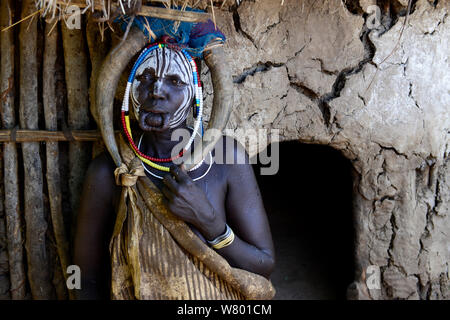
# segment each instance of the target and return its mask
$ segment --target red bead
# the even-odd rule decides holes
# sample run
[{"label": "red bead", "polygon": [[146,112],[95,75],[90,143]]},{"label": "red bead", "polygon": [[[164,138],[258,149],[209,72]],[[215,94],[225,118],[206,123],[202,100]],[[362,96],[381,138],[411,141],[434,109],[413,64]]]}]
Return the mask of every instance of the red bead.
[{"label": "red bead", "polygon": [[127,129],[126,124],[125,117],[125,113],[126,112],[122,111],[122,117],[121,115],[123,128],[126,135],[130,144],[135,152],[142,157],[148,160],[156,162],[170,162],[181,157],[183,155],[184,151],[185,150],[181,150],[179,154],[175,157],[167,158],[157,158],[149,156],[146,155],[141,152],[135,144],[131,137],[131,136]]}]

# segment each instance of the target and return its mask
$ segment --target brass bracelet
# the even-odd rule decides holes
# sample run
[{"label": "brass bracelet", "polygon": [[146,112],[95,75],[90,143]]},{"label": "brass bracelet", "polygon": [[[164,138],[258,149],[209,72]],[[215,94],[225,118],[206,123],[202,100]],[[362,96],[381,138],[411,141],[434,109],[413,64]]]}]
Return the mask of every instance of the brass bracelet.
[{"label": "brass bracelet", "polygon": [[235,238],[233,231],[231,231],[230,235],[226,238],[217,244],[216,245],[212,245],[213,248],[217,250],[223,248],[232,244]]},{"label": "brass bracelet", "polygon": [[220,249],[224,247],[228,246],[233,242],[235,237],[233,232],[231,228],[226,224],[226,229],[225,233],[219,236],[213,240],[208,242],[211,247],[215,249]]}]

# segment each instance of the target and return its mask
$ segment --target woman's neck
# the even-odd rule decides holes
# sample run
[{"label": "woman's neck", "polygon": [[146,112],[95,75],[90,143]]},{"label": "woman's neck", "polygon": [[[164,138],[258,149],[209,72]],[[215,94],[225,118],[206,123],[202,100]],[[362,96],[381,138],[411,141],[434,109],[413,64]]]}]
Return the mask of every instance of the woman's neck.
[{"label": "woman's neck", "polygon": [[[158,158],[168,158],[172,156],[172,151],[182,140],[180,138],[172,142],[172,136],[174,131],[180,129],[184,129],[190,135],[192,134],[187,125],[185,120],[183,123],[178,126],[174,128],[170,128],[162,132],[158,132],[152,131],[148,132],[144,132],[141,143],[140,147],[140,151],[147,155]],[[181,151],[181,147],[184,147],[187,142],[188,141],[184,140],[184,144],[177,147],[177,151]],[[178,133],[175,137],[179,137]],[[186,135],[182,135],[183,137]]]}]

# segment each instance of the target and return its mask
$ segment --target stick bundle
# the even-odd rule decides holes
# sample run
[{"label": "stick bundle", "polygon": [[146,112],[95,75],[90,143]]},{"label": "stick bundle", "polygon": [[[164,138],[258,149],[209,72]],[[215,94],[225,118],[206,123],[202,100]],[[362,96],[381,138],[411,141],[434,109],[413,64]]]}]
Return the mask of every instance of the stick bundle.
[{"label": "stick bundle", "polygon": [[[60,270],[65,275],[67,275],[66,271],[69,264],[69,247],[66,234],[62,211],[62,205],[61,188],[59,166],[59,153],[58,142],[54,141],[50,141],[46,144],[47,166],[47,174],[46,174],[52,224],[55,237],[57,253],[59,258],[60,266]],[[43,63],[43,99],[46,129],[51,130],[57,130],[56,85],[55,73],[57,56],[57,47],[58,31],[57,27],[53,32],[49,32],[53,25],[47,23],[45,33],[45,43]],[[58,296],[65,296],[65,286],[58,286]]]},{"label": "stick bundle", "polygon": [[[89,126],[89,86],[87,61],[87,55],[85,45],[85,41],[82,30],[73,29],[73,30],[68,29],[65,23],[61,23],[64,52],[65,74],[67,90],[68,116],[68,122],[69,128],[73,130],[87,129]],[[70,199],[72,211],[72,219],[71,224],[75,224],[75,217],[78,207],[79,199],[86,169],[90,160],[91,155],[87,147],[78,141],[70,142],[69,149],[69,181]]]},{"label": "stick bundle", "polygon": [[[5,197],[4,205],[6,228],[10,281],[10,291],[12,299],[24,299],[26,295],[25,287],[26,279],[24,268],[23,255],[23,241],[21,215],[19,197],[19,178],[18,176],[19,166],[17,150],[15,143],[5,143],[3,147],[4,173],[4,189]],[[2,122],[3,128],[13,128],[16,122],[14,102],[14,45],[13,30],[11,29],[0,33],[1,51],[0,91],[2,94],[1,98]],[[12,23],[13,15],[12,0],[5,0],[1,2],[0,13],[0,24],[2,28]]]},{"label": "stick bundle", "polygon": [[[47,229],[47,223],[45,216],[43,198],[43,178],[39,144],[35,142],[24,142],[22,146],[24,169],[24,200],[26,231],[26,240],[25,245],[27,252],[28,274],[32,298],[37,299],[54,299],[54,291],[51,284],[50,265],[49,261],[46,235]],[[27,23],[20,24],[20,32],[19,36],[20,46],[20,106],[19,110],[21,127],[27,129],[38,129],[38,77],[37,44],[37,18]],[[34,0],[24,0],[22,6],[22,18],[35,11],[35,5]]]}]

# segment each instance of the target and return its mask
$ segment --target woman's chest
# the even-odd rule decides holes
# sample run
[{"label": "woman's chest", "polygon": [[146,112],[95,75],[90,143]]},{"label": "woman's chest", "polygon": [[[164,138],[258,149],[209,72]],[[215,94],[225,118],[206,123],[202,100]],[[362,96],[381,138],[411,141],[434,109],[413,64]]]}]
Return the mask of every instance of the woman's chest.
[{"label": "woman's chest", "polygon": [[[224,165],[213,164],[209,169],[201,170],[188,173],[196,187],[193,190],[194,194],[190,197],[196,201],[202,201],[206,198],[213,207],[216,213],[221,217],[225,219],[226,215],[226,205],[225,207],[227,188],[226,169]],[[158,177],[155,176],[146,171],[146,175],[155,185],[161,191],[164,186],[163,178],[164,174]]]}]

